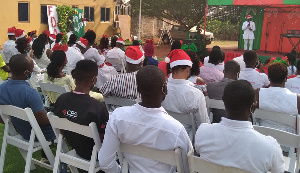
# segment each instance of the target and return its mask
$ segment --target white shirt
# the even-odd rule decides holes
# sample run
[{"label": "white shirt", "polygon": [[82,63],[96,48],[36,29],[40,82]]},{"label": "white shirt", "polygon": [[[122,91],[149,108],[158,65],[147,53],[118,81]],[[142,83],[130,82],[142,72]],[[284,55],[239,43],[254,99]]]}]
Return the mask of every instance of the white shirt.
[{"label": "white shirt", "polygon": [[[199,89],[195,88],[193,83],[187,80],[181,79],[174,79],[170,76],[168,80],[167,86],[167,94],[165,99],[162,104],[163,107],[167,110],[178,113],[194,113],[195,118],[197,122],[197,126],[198,126],[202,123],[210,123],[206,106],[206,103],[205,98],[203,94]],[[190,133],[192,129],[190,125],[188,125],[184,124],[185,127],[188,133]]]},{"label": "white shirt", "polygon": [[197,131],[195,139],[195,150],[199,153],[201,158],[213,163],[229,167],[233,167],[255,173],[266,173],[270,168],[272,173],[284,173],[284,161],[281,148],[275,139],[269,136],[264,136],[253,129],[251,122],[245,121],[238,121],[232,120],[222,117],[222,121],[220,123],[208,124],[201,124]]},{"label": "white shirt", "polygon": [[36,58],[34,58],[34,59],[39,67],[43,69],[46,68],[47,68],[47,67],[50,63],[50,59],[48,57],[46,53],[48,49],[45,48],[40,59]]},{"label": "white shirt", "polygon": [[81,52],[80,52],[76,49],[73,47],[68,47],[68,50],[65,52],[67,57],[67,61],[68,61],[66,65],[66,68],[69,74],[71,74],[71,71],[76,68],[76,63],[81,60],[84,60],[84,58]]},{"label": "white shirt", "polygon": [[[222,72],[224,71],[224,62],[218,64],[214,67],[217,69]],[[208,63],[209,59],[209,56],[208,56],[204,58],[204,65]]]},{"label": "white shirt", "polygon": [[292,66],[288,66],[287,68],[288,72],[288,76],[295,75],[297,72],[297,68],[296,67],[291,65]]},{"label": "white shirt", "polygon": [[296,75],[298,76],[287,80],[286,85],[285,83],[285,88],[289,89],[290,91],[295,93],[300,94],[300,75]]},{"label": "white shirt", "polygon": [[[243,23],[242,30],[244,30],[243,39],[255,39],[254,34],[255,28],[256,30],[255,23],[252,21],[246,21]],[[250,27],[252,30],[253,31],[249,30],[248,25],[250,22]]]},{"label": "white shirt", "polygon": [[112,65],[117,71],[121,71],[122,67],[123,67],[122,62],[122,61],[125,62],[125,52],[120,49],[121,48],[115,47],[113,49],[109,50],[107,54],[107,58],[106,61],[112,64]]},{"label": "white shirt", "polygon": [[[292,92],[286,88],[276,87],[271,87],[267,88],[261,88],[259,92],[259,108],[265,110],[277,112],[286,113],[291,115],[298,116],[297,95],[297,94]],[[295,133],[295,128],[284,124],[279,122],[268,120],[260,120],[260,125],[282,130],[285,131],[292,133]]]},{"label": "white shirt", "polygon": [[104,63],[105,59],[105,57],[104,56],[99,54],[99,51],[96,49],[91,47],[91,48],[88,49],[83,55],[86,60],[91,60],[97,63],[98,66],[102,65]]},{"label": "white shirt", "polygon": [[244,61],[243,55],[240,56],[233,59],[233,60],[237,62],[237,64],[238,62],[240,66],[240,70],[244,70],[242,69],[246,68],[246,65]]},{"label": "white shirt", "polygon": [[[187,157],[187,153],[194,149],[184,128],[179,122],[171,117],[162,107],[158,108],[146,108],[138,104],[133,105],[135,106],[118,108],[113,112],[107,124],[103,143],[98,156],[100,168],[107,173],[117,173],[121,172],[120,167],[116,161],[116,152],[118,151],[120,143],[124,143],[134,145],[140,145],[161,150],[172,150],[180,146],[182,152],[184,172],[189,172]],[[129,164],[129,169],[130,173],[147,173],[151,172],[160,173],[175,173],[176,168],[173,166],[141,157],[125,154],[124,155]]]},{"label": "white shirt", "polygon": [[16,48],[15,45],[16,47],[15,41],[13,40],[10,40],[6,41],[3,45],[3,52],[5,57],[4,61],[5,59],[5,63],[9,63],[10,58],[14,55],[19,54],[20,54]]},{"label": "white shirt", "polygon": [[256,89],[266,87],[270,84],[270,82],[267,75],[264,73],[260,73],[254,69],[250,68],[246,68],[242,70],[239,75],[239,80],[248,80],[246,81],[250,82],[254,89]]}]

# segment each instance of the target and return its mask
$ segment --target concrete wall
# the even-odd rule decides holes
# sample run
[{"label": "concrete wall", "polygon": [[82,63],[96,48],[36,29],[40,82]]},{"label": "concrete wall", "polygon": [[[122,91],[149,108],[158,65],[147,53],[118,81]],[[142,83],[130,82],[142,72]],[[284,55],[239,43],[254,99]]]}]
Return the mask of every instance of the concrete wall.
[{"label": "concrete wall", "polygon": [[[142,16],[141,27],[141,38],[144,39],[151,39],[157,37],[159,37],[159,30],[163,28],[164,25],[162,21],[156,18],[153,18]],[[131,34],[135,36],[138,36],[139,17],[137,16],[132,16],[131,19]]]},{"label": "concrete wall", "polygon": [[[85,26],[85,30],[90,29],[94,30],[97,34],[97,39],[99,39],[103,34],[110,35],[114,34],[113,25],[113,16],[115,9],[115,4],[114,0],[0,0],[1,3],[0,8],[0,17],[1,15],[0,21],[1,25],[0,30],[0,47],[2,47],[3,43],[8,40],[7,35],[7,28],[14,26],[17,28],[25,29],[27,34],[28,31],[36,30],[39,35],[43,30],[48,29],[48,24],[41,24],[41,5],[71,5],[78,6],[78,8],[82,9],[86,6],[94,7],[94,22],[87,22],[87,26]],[[18,22],[18,2],[29,2],[29,22]],[[110,22],[100,22],[100,8],[102,7],[111,8],[110,13]]]}]

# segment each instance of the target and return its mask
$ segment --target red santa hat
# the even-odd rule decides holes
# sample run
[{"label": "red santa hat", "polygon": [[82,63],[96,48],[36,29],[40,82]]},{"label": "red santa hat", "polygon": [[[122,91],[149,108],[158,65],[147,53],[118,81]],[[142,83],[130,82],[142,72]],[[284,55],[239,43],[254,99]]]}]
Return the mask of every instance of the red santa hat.
[{"label": "red santa hat", "polygon": [[193,64],[190,58],[185,51],[184,51],[180,49],[174,49],[171,53],[170,51],[169,57],[165,58],[166,63],[170,63],[170,67],[172,68],[176,66],[182,65],[186,65],[192,67],[192,63]]},{"label": "red santa hat", "polygon": [[125,57],[126,61],[127,62],[133,64],[139,64],[144,60],[144,56],[143,52],[138,48],[140,47],[135,46],[131,46],[127,48],[125,52],[126,58]]},{"label": "red santa hat", "polygon": [[251,15],[247,15],[246,18],[247,19],[252,18],[252,16]]},{"label": "red santa hat", "polygon": [[13,26],[12,28],[8,28],[7,36],[8,35],[15,35],[15,30],[17,29]]},{"label": "red santa hat", "polygon": [[42,33],[47,35],[49,38],[50,32],[51,31],[46,30],[45,29]]},{"label": "red santa hat", "polygon": [[153,40],[146,40],[146,43],[144,47],[145,56],[150,57],[152,57],[154,54],[154,44]]},{"label": "red santa hat", "polygon": [[54,34],[49,34],[49,39],[53,41],[57,40],[56,39],[56,35]]},{"label": "red santa hat", "polygon": [[25,30],[20,29],[16,29],[15,32],[15,38],[18,39],[24,37],[25,37]]},{"label": "red santa hat", "polygon": [[88,43],[88,40],[81,37],[80,37],[79,41],[76,43],[78,44],[84,48],[86,48]]},{"label": "red santa hat", "polygon": [[123,44],[124,45],[125,45],[125,41],[121,38],[118,38],[116,42],[119,43]]}]

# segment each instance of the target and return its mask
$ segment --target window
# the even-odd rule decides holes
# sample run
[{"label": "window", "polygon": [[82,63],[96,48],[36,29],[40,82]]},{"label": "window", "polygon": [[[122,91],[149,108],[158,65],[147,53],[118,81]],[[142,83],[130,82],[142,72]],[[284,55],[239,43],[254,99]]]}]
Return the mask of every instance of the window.
[{"label": "window", "polygon": [[43,24],[47,24],[48,22],[47,10],[47,6],[46,5],[42,5],[41,8],[41,23]]},{"label": "window", "polygon": [[120,6],[115,6],[115,14],[118,15],[120,14]]},{"label": "window", "polygon": [[18,3],[18,18],[19,22],[29,22],[29,3],[27,2],[20,2],[22,3]]},{"label": "window", "polygon": [[72,8],[78,8],[78,5],[72,5]]},{"label": "window", "polygon": [[100,13],[101,13],[100,16],[101,16],[100,19],[101,22],[109,22],[110,20],[110,8],[101,8]]},{"label": "window", "polygon": [[84,17],[88,20],[86,21],[90,22],[94,21],[94,7],[84,7]]}]

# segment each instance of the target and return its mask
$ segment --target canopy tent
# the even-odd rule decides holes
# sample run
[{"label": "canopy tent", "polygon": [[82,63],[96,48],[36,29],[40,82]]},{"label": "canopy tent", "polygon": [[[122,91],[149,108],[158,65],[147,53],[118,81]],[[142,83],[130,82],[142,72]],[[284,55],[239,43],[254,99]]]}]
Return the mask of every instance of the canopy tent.
[{"label": "canopy tent", "polygon": [[[206,5],[211,5],[215,6],[218,5],[223,6],[230,5],[239,6],[243,6],[241,17],[241,24],[246,20],[245,16],[249,14],[253,16],[253,20],[256,24],[255,38],[253,50],[262,50],[276,52],[288,52],[292,50],[292,46],[287,38],[281,37],[281,34],[286,34],[288,30],[300,30],[300,0],[236,0],[208,0]],[[243,33],[241,28],[240,35],[239,44],[239,48],[243,48],[244,41],[242,37]],[[299,39],[292,39],[293,42],[297,42]],[[300,46],[298,46],[298,50],[300,53]]]}]

